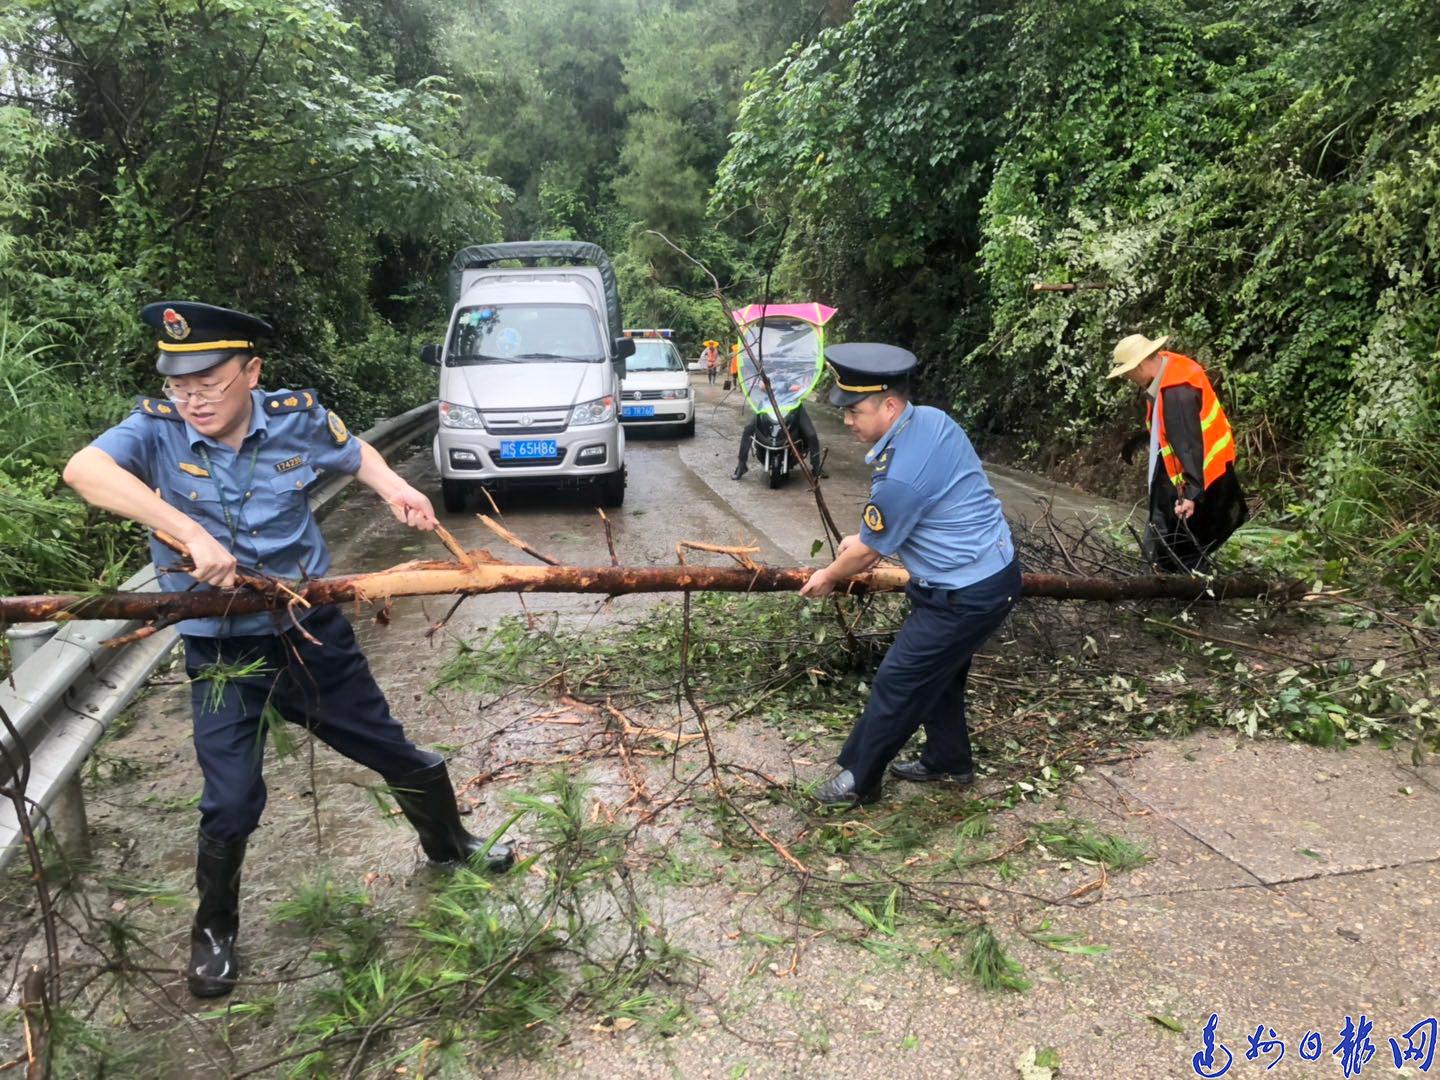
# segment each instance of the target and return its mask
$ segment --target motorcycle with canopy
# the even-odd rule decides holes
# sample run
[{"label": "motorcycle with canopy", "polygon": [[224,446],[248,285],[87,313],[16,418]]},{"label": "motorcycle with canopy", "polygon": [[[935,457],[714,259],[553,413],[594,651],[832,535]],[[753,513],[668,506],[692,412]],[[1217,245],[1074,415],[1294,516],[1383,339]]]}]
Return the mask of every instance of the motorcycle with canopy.
[{"label": "motorcycle with canopy", "polygon": [[[823,374],[824,327],[838,311],[821,303],[750,305],[731,313],[742,337],[739,358],[739,385],[754,415],[752,445],[747,447],[743,440],[737,478],[745,471],[750,450],[767,475],[770,488],[777,488],[797,463],[790,442],[811,459],[812,471],[818,471],[819,457],[813,426],[804,412],[803,403]],[[769,377],[774,402],[766,391],[761,371]]]}]

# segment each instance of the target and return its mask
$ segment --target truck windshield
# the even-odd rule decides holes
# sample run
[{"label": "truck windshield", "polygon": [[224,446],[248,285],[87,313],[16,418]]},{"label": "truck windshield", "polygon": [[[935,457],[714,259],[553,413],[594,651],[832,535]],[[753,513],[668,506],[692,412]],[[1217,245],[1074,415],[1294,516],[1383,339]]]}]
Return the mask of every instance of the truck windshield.
[{"label": "truck windshield", "polygon": [[681,372],[685,370],[684,365],[673,345],[664,340],[654,341],[642,339],[636,341],[636,352],[626,360],[627,375],[639,372],[660,372],[664,371]]},{"label": "truck windshield", "polygon": [[447,367],[490,363],[603,362],[606,357],[595,312],[582,305],[479,305],[462,309],[456,320],[446,357]]}]

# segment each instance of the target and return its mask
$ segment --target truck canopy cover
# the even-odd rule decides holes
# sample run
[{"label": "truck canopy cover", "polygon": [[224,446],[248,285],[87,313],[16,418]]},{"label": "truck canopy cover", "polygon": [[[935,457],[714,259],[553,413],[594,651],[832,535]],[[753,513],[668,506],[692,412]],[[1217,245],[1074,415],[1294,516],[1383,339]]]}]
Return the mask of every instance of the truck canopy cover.
[{"label": "truck canopy cover", "polygon": [[622,320],[616,276],[608,256],[600,246],[591,243],[570,241],[527,241],[467,246],[456,254],[451,264],[450,287],[452,305],[459,300],[463,271],[488,268],[500,262],[517,261],[524,265],[538,265],[541,261],[594,266],[599,272],[606,300],[609,332],[612,339],[622,337]]}]

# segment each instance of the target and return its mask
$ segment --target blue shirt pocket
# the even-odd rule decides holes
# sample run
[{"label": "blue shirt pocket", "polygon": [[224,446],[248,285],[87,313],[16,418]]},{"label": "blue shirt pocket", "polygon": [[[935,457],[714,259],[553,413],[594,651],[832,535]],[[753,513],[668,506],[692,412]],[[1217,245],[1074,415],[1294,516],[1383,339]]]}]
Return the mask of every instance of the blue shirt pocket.
[{"label": "blue shirt pocket", "polygon": [[301,465],[268,480],[271,496],[267,515],[278,532],[293,533],[303,524],[309,511],[307,491],[317,479],[317,472],[308,465]]},{"label": "blue shirt pocket", "polygon": [[174,475],[168,476],[162,481],[163,495],[167,501],[196,518],[202,520],[209,518],[218,522],[222,520],[221,501],[218,486],[213,479],[196,477],[177,471]]}]

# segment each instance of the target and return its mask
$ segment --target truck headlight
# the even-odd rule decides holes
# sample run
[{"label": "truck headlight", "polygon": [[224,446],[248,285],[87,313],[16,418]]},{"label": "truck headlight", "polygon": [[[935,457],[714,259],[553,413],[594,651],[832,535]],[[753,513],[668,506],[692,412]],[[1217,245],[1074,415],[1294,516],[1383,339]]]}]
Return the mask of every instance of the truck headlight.
[{"label": "truck headlight", "polygon": [[479,412],[474,408],[442,401],[439,406],[439,413],[440,423],[444,426],[452,428],[473,429],[483,428],[483,421]]},{"label": "truck headlight", "polygon": [[573,409],[570,422],[571,426],[593,425],[607,422],[613,419],[615,415],[615,404],[614,397],[608,395],[597,399],[576,405]]},{"label": "truck headlight", "polygon": [[690,397],[690,388],[683,388],[681,389],[669,390],[663,391],[661,395],[662,399],[677,400],[684,400]]}]

